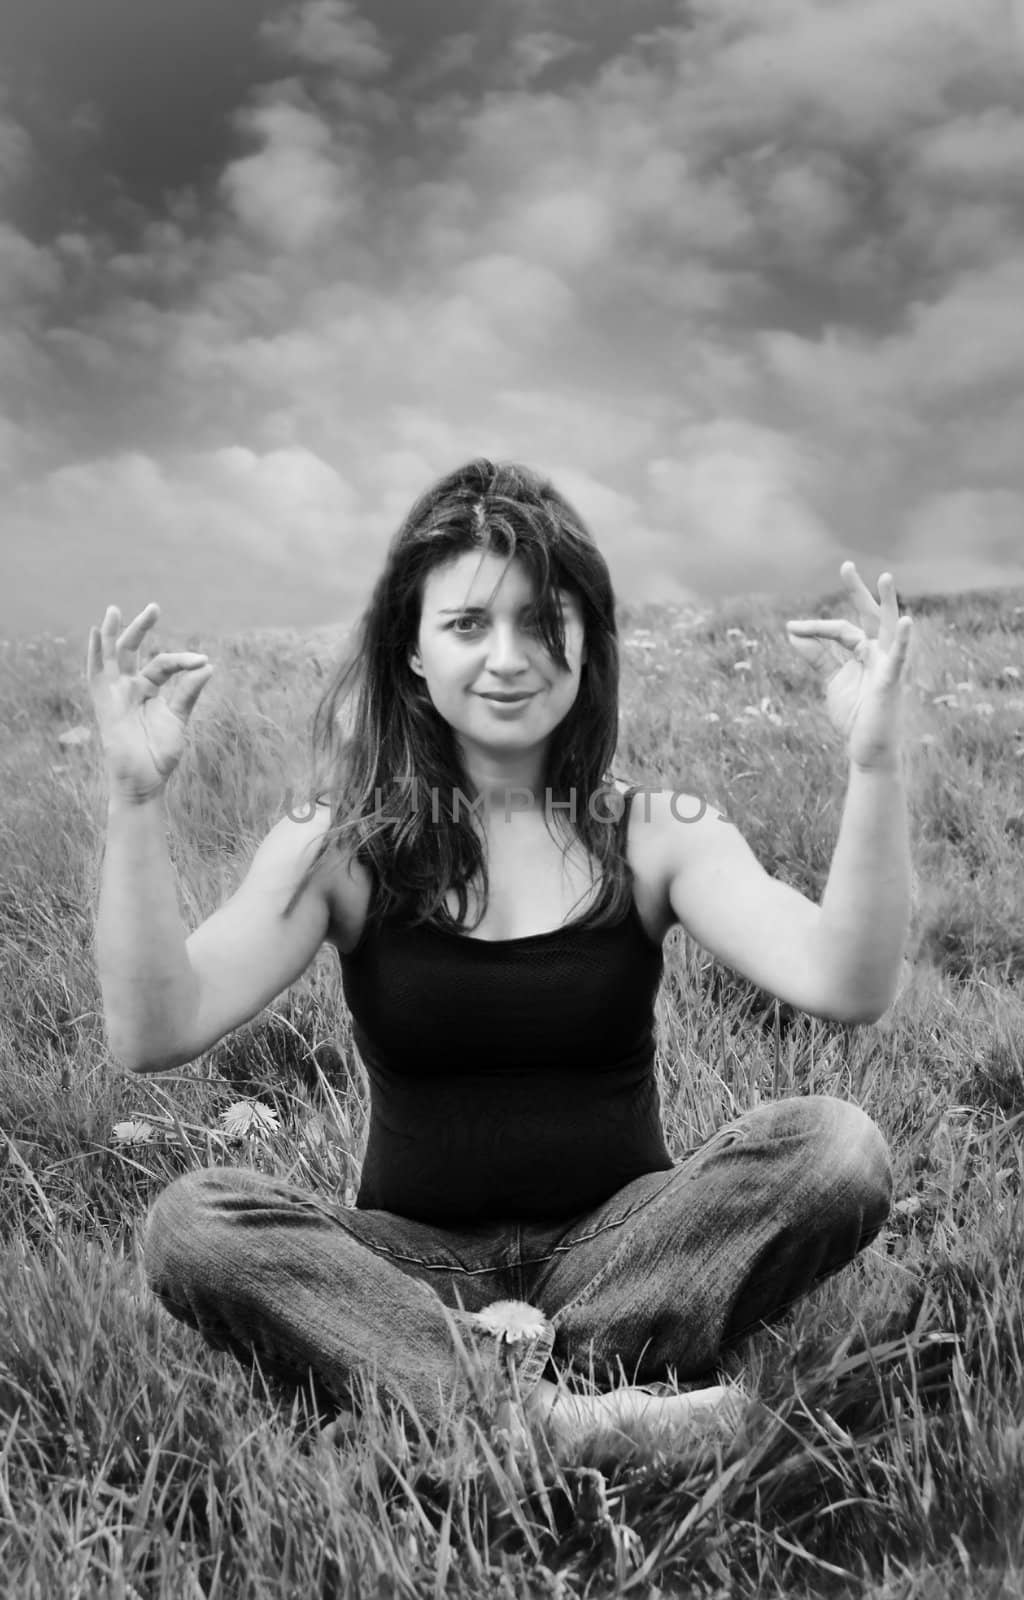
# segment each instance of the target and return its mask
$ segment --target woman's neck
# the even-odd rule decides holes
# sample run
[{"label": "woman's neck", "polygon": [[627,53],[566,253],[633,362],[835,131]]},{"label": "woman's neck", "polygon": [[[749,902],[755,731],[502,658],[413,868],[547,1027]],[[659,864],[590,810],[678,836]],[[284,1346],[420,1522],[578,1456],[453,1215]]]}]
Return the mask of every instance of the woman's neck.
[{"label": "woman's neck", "polygon": [[476,754],[463,764],[477,810],[490,820],[501,820],[534,812],[543,816],[545,800],[543,759],[531,752],[512,762],[489,759]]}]

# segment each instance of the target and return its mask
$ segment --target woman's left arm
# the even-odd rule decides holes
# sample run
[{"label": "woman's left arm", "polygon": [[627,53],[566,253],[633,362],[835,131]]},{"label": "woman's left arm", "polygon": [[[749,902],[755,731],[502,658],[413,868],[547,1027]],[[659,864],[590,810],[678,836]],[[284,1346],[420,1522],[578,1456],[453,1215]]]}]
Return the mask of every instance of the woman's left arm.
[{"label": "woman's left arm", "polygon": [[848,740],[849,780],[841,824],[821,904],[766,873],[737,829],[694,797],[674,795],[668,806],[660,805],[657,830],[660,870],[674,917],[703,948],[768,992],[809,1013],[851,1023],[877,1021],[896,996],[911,907],[911,874],[906,801],[902,772],[902,682],[912,624],[899,616],[893,579],[885,573],[879,582],[883,605],[876,604],[849,561],[840,569],[864,625],[829,618],[789,623],[790,639],[803,656],[828,672],[825,691],[830,716]]},{"label": "woman's left arm", "polygon": [[859,615],[860,625],[844,620],[810,620],[787,624],[791,641],[812,664],[829,672],[825,690],[830,717],[847,739],[849,762],[848,785],[838,837],[821,903],[816,935],[819,969],[828,991],[845,998],[854,1009],[881,1015],[896,994],[911,911],[912,871],[902,749],[904,678],[912,629],[911,618],[899,616],[894,579],[886,572],[879,579],[880,606],[860,578],[852,562],[845,562],[840,571]]}]

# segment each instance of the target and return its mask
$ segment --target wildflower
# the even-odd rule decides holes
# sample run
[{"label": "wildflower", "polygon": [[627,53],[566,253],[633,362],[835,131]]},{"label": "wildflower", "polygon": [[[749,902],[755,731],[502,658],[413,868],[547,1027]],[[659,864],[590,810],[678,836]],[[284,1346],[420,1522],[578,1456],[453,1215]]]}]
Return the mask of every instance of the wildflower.
[{"label": "wildflower", "polygon": [[726,635],[727,639],[744,639],[744,633],[742,629],[737,627],[731,627],[726,630]]},{"label": "wildflower", "polygon": [[1000,671],[1000,677],[1004,678],[1008,678],[1014,681],[1019,681],[1021,678],[1021,670],[1014,666],[1010,665],[1003,667]]},{"label": "wildflower", "polygon": [[933,697],[932,705],[941,706],[945,706],[951,708],[957,708],[959,703],[956,695],[947,693]]},{"label": "wildflower", "polygon": [[232,1137],[240,1137],[248,1135],[259,1135],[278,1130],[280,1126],[279,1118],[272,1109],[259,1101],[242,1100],[228,1107],[221,1115],[221,1124],[227,1134]]},{"label": "wildflower", "polygon": [[708,713],[704,714],[703,721],[710,723],[717,723],[721,721],[719,714],[712,711]]},{"label": "wildflower", "polygon": [[152,1124],[144,1120],[128,1120],[114,1124],[111,1130],[113,1138],[119,1143],[132,1144],[142,1144],[151,1142],[155,1134],[155,1130]]},{"label": "wildflower", "polygon": [[969,681],[963,681],[955,683],[955,689],[959,692],[971,692],[972,686]]},{"label": "wildflower", "polygon": [[994,706],[989,702],[980,702],[975,705],[974,709],[976,714],[986,717],[994,715]]},{"label": "wildflower", "polygon": [[58,743],[64,747],[76,747],[90,743],[92,738],[92,730],[86,725],[76,725],[58,736]]},{"label": "wildflower", "polygon": [[534,1340],[543,1336],[548,1325],[543,1312],[524,1301],[505,1300],[493,1303],[475,1314],[477,1322],[500,1342],[515,1344],[525,1340]]},{"label": "wildflower", "polygon": [[733,664],[734,672],[746,673],[752,671],[752,665],[750,661],[746,660],[741,660]]}]

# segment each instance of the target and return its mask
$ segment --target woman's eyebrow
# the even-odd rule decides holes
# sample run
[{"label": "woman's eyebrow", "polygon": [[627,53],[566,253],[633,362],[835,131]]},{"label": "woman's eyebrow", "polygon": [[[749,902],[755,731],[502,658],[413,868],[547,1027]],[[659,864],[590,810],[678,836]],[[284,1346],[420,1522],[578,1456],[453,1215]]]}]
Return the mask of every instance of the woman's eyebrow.
[{"label": "woman's eyebrow", "polygon": [[[442,615],[456,614],[463,615],[473,613],[485,613],[491,608],[481,605],[465,605],[453,608],[441,608],[437,614]],[[533,609],[538,602],[526,602],[518,608],[521,612]],[[564,607],[567,602],[568,596],[559,595],[558,604]]]}]

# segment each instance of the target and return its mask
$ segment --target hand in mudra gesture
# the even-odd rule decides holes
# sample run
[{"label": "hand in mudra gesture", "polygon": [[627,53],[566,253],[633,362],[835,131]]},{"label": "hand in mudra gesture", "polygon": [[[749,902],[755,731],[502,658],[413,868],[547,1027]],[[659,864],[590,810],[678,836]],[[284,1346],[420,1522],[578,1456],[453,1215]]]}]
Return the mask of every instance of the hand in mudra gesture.
[{"label": "hand in mudra gesture", "polygon": [[[86,677],[99,728],[111,789],[133,801],[142,801],[161,791],[180,760],[185,747],[187,721],[200,694],[214,671],[205,654],[194,652],[158,653],[140,666],[139,657],[142,640],[158,619],[159,607],[151,603],[121,631],[121,616],[117,607],[108,606],[101,628],[90,628],[86,667]],[[164,685],[170,685],[165,697],[159,693]]]},{"label": "hand in mudra gesture", "polygon": [[903,681],[912,630],[911,618],[899,616],[895,585],[892,575],[884,572],[877,582],[882,603],[877,602],[858,574],[853,561],[845,561],[839,571],[859,616],[859,624],[843,619],[818,619],[787,622],[790,641],[810,663],[826,674],[825,691],[827,709],[834,725],[847,739],[850,762],[864,769],[897,769],[902,736]]}]

